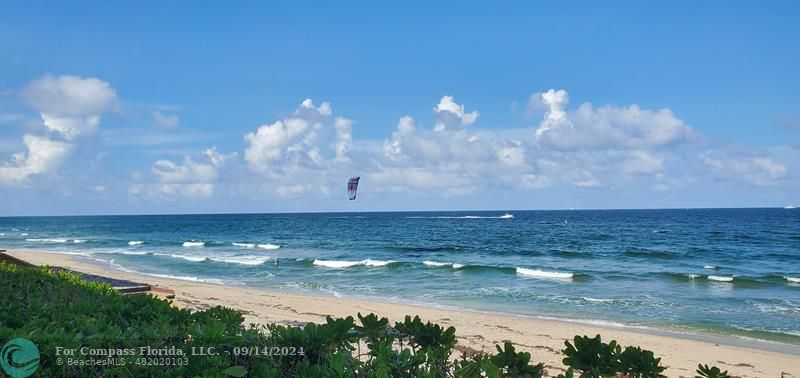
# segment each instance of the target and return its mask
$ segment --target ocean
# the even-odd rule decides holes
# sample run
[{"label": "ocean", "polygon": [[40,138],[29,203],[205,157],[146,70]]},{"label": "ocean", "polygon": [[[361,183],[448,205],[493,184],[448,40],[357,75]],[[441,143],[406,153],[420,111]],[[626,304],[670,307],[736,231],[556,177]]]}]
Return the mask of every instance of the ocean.
[{"label": "ocean", "polygon": [[800,210],[776,209],[672,209],[668,210],[475,211],[453,212],[400,212],[46,217],[0,217],[0,247],[52,251],[142,274],[229,285],[242,285],[290,292],[417,303],[548,318],[695,333],[738,336],[800,345]]}]

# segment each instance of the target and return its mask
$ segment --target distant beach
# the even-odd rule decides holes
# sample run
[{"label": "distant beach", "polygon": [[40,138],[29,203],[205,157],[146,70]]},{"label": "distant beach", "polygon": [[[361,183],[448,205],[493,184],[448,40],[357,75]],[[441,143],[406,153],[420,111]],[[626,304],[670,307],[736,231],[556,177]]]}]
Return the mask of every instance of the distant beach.
[{"label": "distant beach", "polygon": [[788,345],[709,336],[669,334],[657,331],[587,324],[475,311],[324,296],[302,295],[271,291],[244,286],[233,286],[158,277],[125,272],[87,260],[83,257],[37,251],[9,251],[10,255],[36,264],[67,267],[78,271],[141,282],[146,282],[173,289],[176,295],[176,305],[183,308],[204,309],[214,305],[221,305],[242,310],[246,317],[246,322],[295,324],[324,321],[324,315],[343,316],[374,312],[398,321],[406,314],[417,314],[424,319],[457,327],[458,344],[472,351],[493,351],[493,345],[509,339],[520,349],[530,352],[534,361],[542,361],[553,375],[562,371],[560,351],[564,341],[575,335],[591,335],[600,334],[606,339],[615,339],[624,345],[637,345],[654,351],[656,355],[662,357],[668,369],[665,373],[669,376],[692,376],[698,363],[712,362],[738,376],[759,377],[780,377],[782,373],[796,374],[800,366],[796,347]]}]

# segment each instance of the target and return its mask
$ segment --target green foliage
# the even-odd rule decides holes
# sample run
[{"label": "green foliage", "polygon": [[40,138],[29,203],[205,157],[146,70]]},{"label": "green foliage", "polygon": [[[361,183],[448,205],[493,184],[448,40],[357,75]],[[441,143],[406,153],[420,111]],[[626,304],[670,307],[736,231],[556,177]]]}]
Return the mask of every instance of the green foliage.
[{"label": "green foliage", "polygon": [[656,378],[667,377],[661,374],[666,368],[660,365],[661,358],[656,358],[651,350],[643,350],[639,347],[627,346],[618,357],[618,372],[626,374],[629,378]]},{"label": "green foliage", "polygon": [[620,346],[617,345],[616,341],[612,341],[608,344],[602,342],[599,334],[593,338],[586,336],[574,336],[574,345],[565,340],[566,349],[562,351],[567,357],[562,360],[564,364],[582,372],[579,377],[584,378],[590,377],[594,378],[608,376],[612,376],[616,373],[617,363],[617,357],[620,352]]},{"label": "green foliage", "polygon": [[524,352],[516,353],[513,343],[506,341],[503,348],[496,346],[499,353],[489,359],[496,366],[503,370],[502,377],[520,377],[537,378],[542,377],[543,371],[543,364],[541,363],[533,366],[529,364],[531,357],[530,353]]},{"label": "green foliage", "polygon": [[593,339],[586,336],[575,336],[572,345],[569,341],[565,342],[566,348],[562,351],[566,356],[562,363],[572,368],[562,377],[572,377],[576,370],[581,378],[612,377],[619,373],[632,378],[660,378],[665,376],[661,374],[666,368],[660,365],[661,358],[655,358],[653,352],[636,347],[628,346],[624,350],[613,340],[607,344],[602,342],[600,335],[596,335]]},{"label": "green foliage", "polygon": [[699,375],[695,378],[731,378],[727,371],[722,371],[717,366],[709,367],[708,365],[698,364],[698,367],[696,371]]},{"label": "green foliage", "polygon": [[[544,375],[543,364],[533,364],[529,353],[516,351],[513,344],[506,342],[492,355],[483,353],[455,358],[455,328],[442,326],[407,316],[392,326],[388,319],[372,314],[336,319],[329,317],[321,324],[310,323],[300,327],[273,324],[265,326],[245,325],[242,313],[220,306],[197,312],[173,307],[169,302],[147,295],[122,295],[106,284],[86,282],[76,275],[44,268],[19,267],[0,262],[0,341],[20,337],[29,339],[37,345],[41,353],[39,373],[43,376],[93,376],[240,377],[244,376],[289,377],[518,377],[538,378]],[[613,341],[605,345],[599,338],[576,337],[573,344],[566,343],[564,364],[570,367],[561,377],[572,378],[576,372],[582,377],[612,376],[618,372],[633,377],[662,377],[663,368],[652,352],[633,347],[622,349]],[[57,348],[78,350],[82,348],[101,349],[136,350],[137,354],[117,357],[126,365],[70,365],[57,363]],[[170,364],[136,364],[140,347],[172,349],[183,352],[183,357]],[[727,377],[727,373],[700,365],[698,372],[704,378]],[[77,355],[84,360],[99,358]],[[197,353],[212,348],[214,353]]]}]

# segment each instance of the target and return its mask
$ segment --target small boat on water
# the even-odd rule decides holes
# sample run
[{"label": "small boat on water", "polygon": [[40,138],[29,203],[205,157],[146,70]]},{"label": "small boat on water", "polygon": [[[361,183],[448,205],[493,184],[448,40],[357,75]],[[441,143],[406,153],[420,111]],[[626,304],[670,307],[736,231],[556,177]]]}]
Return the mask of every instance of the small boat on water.
[{"label": "small boat on water", "polygon": [[797,207],[793,204],[789,204],[784,207],[784,209],[794,209]]}]

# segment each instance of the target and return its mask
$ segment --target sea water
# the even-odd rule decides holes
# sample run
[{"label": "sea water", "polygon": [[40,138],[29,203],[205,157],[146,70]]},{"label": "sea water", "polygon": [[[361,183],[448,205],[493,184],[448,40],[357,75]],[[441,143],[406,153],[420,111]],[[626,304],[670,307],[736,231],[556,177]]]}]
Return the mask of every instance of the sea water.
[{"label": "sea water", "polygon": [[52,217],[0,217],[0,247],[35,249],[69,254],[85,260],[143,274],[227,285],[241,285],[284,291],[408,302],[589,322],[738,336],[800,344],[800,210],[774,209],[684,209],[670,210],[501,211],[186,215]]}]

